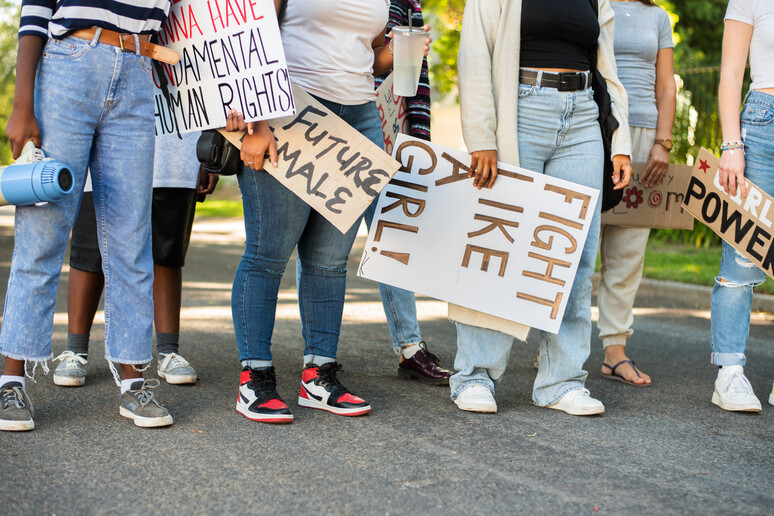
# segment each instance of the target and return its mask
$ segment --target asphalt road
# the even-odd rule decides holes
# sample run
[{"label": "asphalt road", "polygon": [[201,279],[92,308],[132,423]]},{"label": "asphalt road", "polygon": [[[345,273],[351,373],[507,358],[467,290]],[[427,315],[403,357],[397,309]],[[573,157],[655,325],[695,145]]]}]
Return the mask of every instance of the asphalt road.
[{"label": "asphalt road", "polygon": [[[33,433],[0,433],[0,514],[179,514],[327,512],[349,514],[443,513],[632,514],[774,514],[774,408],[765,402],[774,380],[771,315],[755,315],[748,347],[748,376],[765,405],[762,415],[730,414],[710,404],[715,368],[709,364],[709,314],[699,296],[694,303],[655,288],[640,297],[630,350],[639,366],[654,377],[653,388],[634,388],[600,378],[601,342],[593,338],[587,386],[608,407],[604,417],[581,418],[531,405],[535,343],[514,345],[508,372],[497,390],[498,415],[480,415],[459,411],[450,400],[448,389],[396,378],[397,357],[392,351],[375,285],[352,274],[340,346],[343,383],[372,403],[372,415],[348,419],[296,406],[302,351],[291,263],[282,285],[273,349],[281,396],[290,403],[296,419],[291,426],[274,426],[248,421],[233,410],[240,369],[230,314],[230,285],[242,248],[238,222],[198,222],[186,269],[181,353],[198,369],[200,380],[194,387],[160,386],[159,397],[176,419],[170,429],[140,430],[118,414],[118,392],[103,358],[101,313],[94,330],[87,385],[78,389],[55,387],[50,376],[39,375],[29,389],[38,415]],[[423,333],[431,349],[448,365],[454,360],[455,333],[440,302],[420,297],[419,310]],[[6,211],[0,211],[0,294],[4,295],[12,244],[12,228]],[[54,354],[64,350],[67,322],[62,288],[55,321]],[[354,251],[350,271],[355,272],[358,254]]]}]

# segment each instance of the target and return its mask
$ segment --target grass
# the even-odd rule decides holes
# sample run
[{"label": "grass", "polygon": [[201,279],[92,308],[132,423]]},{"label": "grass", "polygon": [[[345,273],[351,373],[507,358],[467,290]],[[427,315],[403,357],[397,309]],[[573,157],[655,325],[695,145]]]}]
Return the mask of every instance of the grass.
[{"label": "grass", "polygon": [[196,217],[209,217],[230,218],[243,216],[243,207],[241,199],[214,199],[208,198],[202,203],[197,203],[196,212]]}]

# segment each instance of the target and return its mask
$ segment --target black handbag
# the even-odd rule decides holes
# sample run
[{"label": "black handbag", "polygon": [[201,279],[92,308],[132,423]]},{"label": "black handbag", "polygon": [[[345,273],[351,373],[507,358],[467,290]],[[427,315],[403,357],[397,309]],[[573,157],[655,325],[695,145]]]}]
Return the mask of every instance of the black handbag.
[{"label": "black handbag", "polygon": [[228,141],[221,133],[216,130],[204,130],[198,140],[196,150],[198,159],[202,164],[203,169],[211,174],[226,175],[234,175],[242,169],[243,165],[240,155],[240,150]]},{"label": "black handbag", "polygon": [[[605,80],[597,68],[597,56],[598,45],[594,45],[588,52],[594,99],[598,106],[599,114],[598,122],[600,126],[604,151],[603,186],[601,194],[601,210],[606,211],[612,209],[620,203],[623,197],[623,189],[614,190],[615,185],[612,178],[614,169],[611,159],[612,138],[614,133],[619,127],[619,123],[612,113],[612,104]],[[591,5],[599,18],[598,0],[591,0]]]}]

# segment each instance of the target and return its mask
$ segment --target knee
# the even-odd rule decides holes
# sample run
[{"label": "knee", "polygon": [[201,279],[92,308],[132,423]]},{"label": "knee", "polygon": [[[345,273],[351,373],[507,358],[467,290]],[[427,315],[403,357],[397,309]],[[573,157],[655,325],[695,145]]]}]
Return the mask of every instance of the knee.
[{"label": "knee", "polygon": [[301,269],[301,273],[305,275],[310,275],[326,277],[341,277],[346,276],[346,264],[339,266],[327,266],[308,262],[300,259]]},{"label": "knee", "polygon": [[715,280],[717,285],[721,287],[732,288],[752,288],[758,286],[764,282],[766,277],[765,273],[761,270],[752,262],[742,255],[735,253],[732,259],[733,263],[732,267],[723,267]]}]

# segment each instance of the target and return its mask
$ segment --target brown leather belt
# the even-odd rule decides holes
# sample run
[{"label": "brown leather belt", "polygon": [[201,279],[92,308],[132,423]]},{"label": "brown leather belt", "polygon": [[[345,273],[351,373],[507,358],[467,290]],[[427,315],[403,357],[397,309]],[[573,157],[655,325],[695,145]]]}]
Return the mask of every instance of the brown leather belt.
[{"label": "brown leather belt", "polygon": [[[163,46],[150,43],[148,35],[138,35],[140,48],[139,49],[140,54],[155,60],[174,65],[179,61],[179,56],[177,52]],[[102,29],[98,42],[117,47],[126,52],[136,53],[134,34],[126,33],[120,33],[106,29]],[[97,30],[96,26],[88,29],[79,29],[69,34],[80,39],[92,40]]]}]

